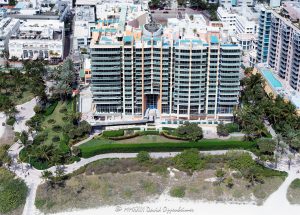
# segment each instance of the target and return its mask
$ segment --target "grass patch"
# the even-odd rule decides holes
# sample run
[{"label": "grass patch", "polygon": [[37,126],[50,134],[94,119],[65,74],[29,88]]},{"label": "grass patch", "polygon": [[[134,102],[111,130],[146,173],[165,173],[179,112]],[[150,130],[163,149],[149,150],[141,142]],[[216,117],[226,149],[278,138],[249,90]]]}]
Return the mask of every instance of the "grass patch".
[{"label": "grass patch", "polygon": [[82,157],[86,158],[94,156],[100,154],[116,152],[136,152],[143,151],[156,152],[177,151],[181,151],[184,149],[195,148],[199,150],[217,150],[236,149],[252,150],[255,146],[255,142],[230,141],[222,140],[217,141],[215,140],[203,140],[196,142],[182,142],[178,143],[174,142],[156,143],[134,144],[103,144],[103,141],[97,142],[97,139],[95,139],[92,144],[88,142],[79,146],[80,150],[81,148]]},{"label": "grass patch", "polygon": [[4,214],[11,213],[19,208],[24,206],[28,190],[27,186],[26,186],[25,182],[20,179],[16,178],[14,174],[3,168],[0,168],[0,214]]},{"label": "grass patch", "polygon": [[299,206],[300,202],[300,179],[295,179],[290,185],[288,189],[287,196],[288,201],[292,204],[298,204]]},{"label": "grass patch", "polygon": [[178,186],[171,188],[170,193],[170,194],[172,197],[183,198],[185,195],[185,191],[187,189],[183,186]]}]

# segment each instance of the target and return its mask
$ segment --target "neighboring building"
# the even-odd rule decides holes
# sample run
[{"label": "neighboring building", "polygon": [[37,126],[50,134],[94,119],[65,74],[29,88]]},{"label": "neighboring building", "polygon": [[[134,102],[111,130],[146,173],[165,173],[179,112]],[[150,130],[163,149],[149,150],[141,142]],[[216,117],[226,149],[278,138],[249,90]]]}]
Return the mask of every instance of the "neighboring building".
[{"label": "neighboring building", "polygon": [[20,59],[35,59],[39,58],[43,59],[48,60],[53,63],[57,63],[63,59],[64,47],[64,23],[57,20],[28,20],[21,24],[19,29],[16,33],[12,35],[9,41],[9,57],[11,58],[14,56]]},{"label": "neighboring building", "polygon": [[56,20],[65,21],[70,15],[70,10],[69,1],[64,1],[56,0],[54,4],[53,1],[42,1],[34,7],[34,5],[29,2],[18,2],[18,3],[13,10],[9,14],[10,17],[16,18],[24,20],[29,20],[33,19],[42,20]]},{"label": "neighboring building", "polygon": [[245,5],[241,6],[243,7],[228,7],[230,8],[219,7],[217,11],[218,17],[231,32],[236,38],[240,44],[244,51],[254,50],[252,49],[256,48],[257,38],[257,31],[258,21],[257,23],[258,14],[251,8]]},{"label": "neighboring building", "polygon": [[[260,30],[258,44],[258,51],[257,62],[267,62],[268,64],[276,73],[281,78],[290,86],[296,91],[300,92],[300,35],[299,22],[289,18],[289,10],[281,8],[276,10],[268,9],[262,9],[262,22],[260,22]],[[295,7],[300,7],[300,3],[293,3]],[[296,13],[292,13],[294,17]],[[268,15],[267,20],[266,15]]]},{"label": "neighboring building", "polygon": [[91,81],[91,59],[87,58],[85,58],[83,66],[83,68],[84,69],[80,70],[80,74],[81,82],[85,85],[89,84]]},{"label": "neighboring building", "polygon": [[221,6],[222,6],[226,8],[235,7],[242,6],[244,4],[248,6],[253,6],[254,4],[254,0],[219,0],[220,7]]},{"label": "neighboring building", "polygon": [[9,17],[5,18],[4,17],[1,21],[0,19],[0,52],[2,52],[4,50],[8,51],[8,43],[11,36],[13,34],[19,29],[20,21],[17,19],[13,19]]},{"label": "neighboring building", "polygon": [[281,0],[270,0],[270,7],[279,7],[281,4]]},{"label": "neighboring building", "polygon": [[114,9],[107,13],[103,13],[94,32],[90,46],[91,52],[91,67],[92,71],[91,82],[91,87],[95,112],[93,116],[106,119],[111,116],[131,116],[143,118],[149,116],[150,110],[154,111],[156,116],[162,119],[217,120],[232,120],[233,110],[238,104],[240,87],[239,74],[241,63],[241,49],[239,45],[231,43],[231,39],[222,29],[222,23],[213,23],[207,26],[205,19],[200,15],[194,15],[192,19],[187,15],[181,21],[175,18],[168,20],[168,25],[165,29],[162,25],[153,22],[151,18],[145,25],[133,14],[140,14],[136,5],[111,5]]},{"label": "neighboring building", "polygon": [[0,6],[5,6],[9,4],[9,0],[0,0]]},{"label": "neighboring building", "polygon": [[267,66],[267,64],[260,63],[260,64],[255,65],[255,69],[254,67],[253,73],[256,74],[257,72],[261,74],[265,81],[265,83],[264,88],[267,94],[270,94],[275,96],[279,96],[284,97],[285,101],[289,101],[293,104],[295,105],[298,115],[300,115],[300,93],[291,88],[288,84],[287,86],[285,81],[274,72],[274,70]]},{"label": "neighboring building", "polygon": [[244,7],[233,8],[227,9],[223,7],[218,7],[217,13],[219,20],[226,24],[230,27],[232,31],[238,34],[242,33],[251,34],[256,34],[257,32],[257,23],[256,14],[251,11],[247,6],[242,6]]},{"label": "neighboring building", "polygon": [[267,62],[269,45],[270,38],[271,22],[271,11],[267,9],[264,7],[262,7],[260,12],[259,23],[258,33],[257,50],[257,61],[258,63]]},{"label": "neighboring building", "polygon": [[253,50],[248,53],[249,55],[249,65],[250,67],[254,67],[256,63],[257,54],[256,50]]},{"label": "neighboring building", "polygon": [[79,50],[82,52],[88,52],[90,42],[92,34],[91,32],[95,27],[95,8],[90,6],[81,6],[75,8],[74,29],[73,42],[73,46],[74,50]]},{"label": "neighboring building", "polygon": [[239,43],[243,50],[244,51],[248,51],[256,49],[256,47],[257,37],[253,34],[245,33],[247,34],[237,34],[236,38],[237,38],[238,43]]}]

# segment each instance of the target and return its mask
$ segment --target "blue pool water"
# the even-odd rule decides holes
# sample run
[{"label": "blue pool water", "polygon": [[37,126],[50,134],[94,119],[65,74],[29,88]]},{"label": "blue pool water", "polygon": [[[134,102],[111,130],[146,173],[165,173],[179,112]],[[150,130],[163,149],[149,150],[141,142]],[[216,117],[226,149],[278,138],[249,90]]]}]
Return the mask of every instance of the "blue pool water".
[{"label": "blue pool water", "polygon": [[276,78],[270,70],[264,69],[262,70],[261,71],[261,72],[267,81],[272,87],[276,89],[277,88],[281,88],[283,87],[280,81],[276,79]]}]

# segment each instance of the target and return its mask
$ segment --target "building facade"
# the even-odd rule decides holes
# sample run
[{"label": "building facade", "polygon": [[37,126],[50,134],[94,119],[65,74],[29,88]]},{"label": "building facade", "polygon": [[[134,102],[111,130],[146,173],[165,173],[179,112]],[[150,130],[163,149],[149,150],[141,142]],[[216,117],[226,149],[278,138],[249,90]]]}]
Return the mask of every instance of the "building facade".
[{"label": "building facade", "polygon": [[271,24],[271,11],[263,7],[261,9],[259,20],[258,34],[257,49],[257,62],[260,63],[267,62],[269,45],[270,36]]},{"label": "building facade", "polygon": [[260,30],[258,45],[258,49],[257,62],[265,62],[275,71],[278,76],[284,80],[291,87],[296,91],[300,92],[300,32],[299,25],[298,21],[294,22],[290,20],[288,14],[283,16],[275,10],[270,9],[264,11],[263,14],[268,15],[268,19],[264,22],[261,23]]},{"label": "building facade", "polygon": [[64,51],[64,23],[57,20],[28,20],[20,25],[19,29],[16,33],[12,34],[9,43],[9,58],[15,57],[19,59],[43,59],[55,62],[59,61],[63,59]]},{"label": "building facade", "polygon": [[232,119],[234,108],[238,105],[240,88],[239,74],[241,63],[241,47],[237,44],[233,44],[220,33],[221,23],[213,23],[217,26],[204,26],[203,16],[186,17],[180,21],[172,18],[170,26],[164,28],[151,20],[140,28],[131,27],[129,24],[125,25],[125,15],[132,7],[122,7],[119,18],[110,15],[115,19],[110,20],[106,19],[107,24],[97,25],[90,45],[91,67],[91,88],[93,96],[94,116],[99,117],[105,117],[113,115],[124,116],[134,116],[143,118],[148,116],[150,110],[155,110],[156,116],[162,119],[172,119],[205,120],[209,119],[220,120],[228,120]]}]

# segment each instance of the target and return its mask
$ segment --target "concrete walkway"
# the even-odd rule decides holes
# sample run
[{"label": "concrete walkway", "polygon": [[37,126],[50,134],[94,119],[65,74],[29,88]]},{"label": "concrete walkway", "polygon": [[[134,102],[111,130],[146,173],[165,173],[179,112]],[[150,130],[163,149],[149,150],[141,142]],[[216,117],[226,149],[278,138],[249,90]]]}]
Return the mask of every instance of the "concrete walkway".
[{"label": "concrete walkway", "polygon": [[95,133],[89,136],[88,138],[81,141],[73,145],[74,146],[79,146],[91,140],[95,137],[101,134],[101,132],[97,133]]}]

